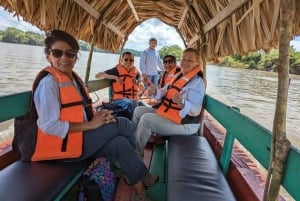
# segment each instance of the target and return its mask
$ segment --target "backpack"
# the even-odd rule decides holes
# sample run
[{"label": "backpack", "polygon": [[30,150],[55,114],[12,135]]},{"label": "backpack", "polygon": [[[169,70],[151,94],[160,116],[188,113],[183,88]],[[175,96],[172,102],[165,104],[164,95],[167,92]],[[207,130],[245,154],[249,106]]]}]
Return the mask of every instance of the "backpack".
[{"label": "backpack", "polygon": [[48,72],[44,71],[42,71],[37,77],[33,85],[32,93],[30,103],[30,108],[28,112],[24,115],[19,117],[16,117],[14,121],[14,136],[13,140],[12,145],[13,150],[19,155],[20,155],[22,161],[30,161],[33,154],[35,150],[35,146],[36,144],[38,127],[37,126],[37,121],[38,117],[36,109],[33,98],[34,96],[34,92],[38,85],[41,79],[47,75],[48,75]]},{"label": "backpack", "polygon": [[115,190],[116,182],[116,178],[110,167],[110,163],[108,159],[101,157],[99,157],[93,161],[85,171],[83,174],[82,180],[79,186],[78,201],[113,201],[114,199]]}]

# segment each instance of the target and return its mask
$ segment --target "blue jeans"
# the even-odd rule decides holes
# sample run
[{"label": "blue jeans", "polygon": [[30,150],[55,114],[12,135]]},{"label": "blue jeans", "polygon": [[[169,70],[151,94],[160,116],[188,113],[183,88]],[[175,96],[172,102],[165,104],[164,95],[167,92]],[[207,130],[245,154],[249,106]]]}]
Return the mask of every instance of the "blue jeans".
[{"label": "blue jeans", "polygon": [[158,74],[153,74],[155,75],[147,75],[148,80],[150,80],[157,88],[158,84]]},{"label": "blue jeans", "polygon": [[115,100],[113,101],[114,105],[116,105],[124,109],[125,110],[126,110],[131,114],[133,114],[134,109],[138,106],[138,105],[137,101],[126,98],[122,98],[122,99]]}]

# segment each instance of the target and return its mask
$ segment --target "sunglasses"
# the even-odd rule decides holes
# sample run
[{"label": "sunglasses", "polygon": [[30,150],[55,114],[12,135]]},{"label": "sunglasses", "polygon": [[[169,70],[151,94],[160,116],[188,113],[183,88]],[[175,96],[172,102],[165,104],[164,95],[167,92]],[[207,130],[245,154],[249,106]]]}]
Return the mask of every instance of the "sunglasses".
[{"label": "sunglasses", "polygon": [[170,64],[174,62],[173,60],[164,60],[163,63],[165,64],[169,63]]},{"label": "sunglasses", "polygon": [[70,50],[65,51],[58,49],[49,49],[49,51],[53,56],[57,58],[61,58],[63,55],[64,54],[69,58],[73,58],[77,56],[77,52]]},{"label": "sunglasses", "polygon": [[135,60],[132,59],[124,58],[124,61],[127,62],[128,61],[133,62]]}]

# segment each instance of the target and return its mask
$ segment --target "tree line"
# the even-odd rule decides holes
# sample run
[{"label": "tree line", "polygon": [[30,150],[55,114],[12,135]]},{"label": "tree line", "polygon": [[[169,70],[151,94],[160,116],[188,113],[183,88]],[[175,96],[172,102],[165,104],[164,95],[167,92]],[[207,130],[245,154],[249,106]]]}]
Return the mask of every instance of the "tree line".
[{"label": "tree line", "polygon": [[[226,56],[218,65],[233,67],[253,69],[259,70],[270,71],[277,71],[276,66],[279,57],[279,53],[278,49],[274,49],[268,52],[261,51],[253,52],[243,55],[240,54],[231,56]],[[30,31],[23,32],[23,31],[13,27],[9,27],[3,31],[0,30],[0,42],[14,43],[32,45],[42,46],[46,35],[37,33]],[[290,52],[290,73],[300,75],[300,52],[296,52],[294,48],[291,45]],[[174,55],[179,61],[182,50],[178,45],[172,45],[163,47],[158,51],[161,58],[168,54]],[[90,51],[90,45],[83,41],[79,41],[80,50],[85,51]],[[128,51],[132,52],[134,56],[141,56],[141,51],[134,50],[130,49],[125,49],[122,51]],[[93,48],[95,52],[101,52],[106,53],[110,51],[108,51],[97,48]],[[120,50],[116,53],[120,55]]]},{"label": "tree line", "polygon": [[[227,66],[232,67],[245,68],[258,70],[269,71],[277,72],[277,64],[279,57],[279,50],[277,49],[273,49],[268,52],[265,52],[262,50],[255,52],[251,52],[247,54],[243,55],[239,54],[225,57],[223,61],[219,65]],[[300,52],[296,52],[295,48],[292,45],[289,50],[290,58],[289,62],[290,64],[290,68],[289,73],[291,74],[295,74],[300,75]]]},{"label": "tree line", "polygon": [[[43,46],[44,44],[45,34],[41,34],[30,31],[23,31],[13,27],[8,27],[5,31],[0,30],[0,42],[14,43],[19,44],[25,44],[30,45]],[[164,47],[160,50],[158,51],[162,59],[165,55],[170,54],[174,55],[179,60],[182,50],[178,45],[174,45],[172,46],[168,46]],[[90,44],[83,41],[77,41],[79,42],[80,50],[83,51],[90,51]],[[135,56],[139,56],[141,55],[141,51],[139,51],[131,49],[124,49],[123,52],[128,51],[129,51]],[[94,48],[95,53],[96,52],[100,52],[107,53],[110,51],[100,49],[98,48]],[[119,50],[116,54],[120,54]]]}]

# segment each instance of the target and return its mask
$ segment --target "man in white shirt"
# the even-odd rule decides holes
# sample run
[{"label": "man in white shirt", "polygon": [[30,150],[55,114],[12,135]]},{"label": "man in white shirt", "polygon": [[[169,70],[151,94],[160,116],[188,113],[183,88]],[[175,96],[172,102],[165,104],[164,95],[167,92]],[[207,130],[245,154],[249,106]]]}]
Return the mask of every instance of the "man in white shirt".
[{"label": "man in white shirt", "polygon": [[150,81],[156,86],[158,86],[158,68],[161,70],[163,70],[163,65],[160,57],[158,51],[156,51],[157,42],[156,38],[150,38],[149,43],[149,48],[148,48],[142,52],[140,59],[140,63],[139,67],[141,72],[142,72],[142,77]]}]

